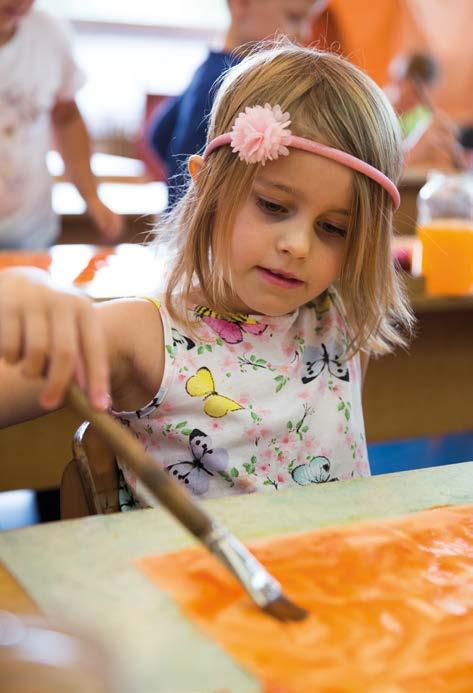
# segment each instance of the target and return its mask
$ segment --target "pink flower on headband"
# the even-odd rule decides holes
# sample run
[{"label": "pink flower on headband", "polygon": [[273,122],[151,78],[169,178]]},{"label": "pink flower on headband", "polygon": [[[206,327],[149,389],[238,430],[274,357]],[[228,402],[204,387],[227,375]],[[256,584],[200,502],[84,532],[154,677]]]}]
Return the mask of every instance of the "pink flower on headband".
[{"label": "pink flower on headband", "polygon": [[238,152],[240,160],[250,163],[260,163],[264,165],[266,161],[276,159],[281,155],[287,156],[289,152],[286,145],[290,143],[291,131],[286,127],[290,125],[290,117],[288,112],[283,113],[279,104],[272,107],[267,102],[264,107],[257,105],[253,107],[246,107],[245,111],[240,113],[236,119],[232,129],[231,138],[231,144],[233,152]]}]

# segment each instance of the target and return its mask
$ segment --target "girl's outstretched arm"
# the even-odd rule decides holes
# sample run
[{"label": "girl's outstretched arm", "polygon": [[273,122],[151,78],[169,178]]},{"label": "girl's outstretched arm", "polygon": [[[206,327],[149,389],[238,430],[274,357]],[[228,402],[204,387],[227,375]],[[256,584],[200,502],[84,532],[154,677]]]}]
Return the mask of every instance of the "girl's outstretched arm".
[{"label": "girl's outstretched arm", "polygon": [[93,303],[85,296],[74,290],[66,291],[57,289],[44,271],[28,268],[3,269],[0,273],[0,383],[0,425],[6,425],[32,417],[58,407],[62,401],[67,384],[75,375],[81,384],[90,383],[88,390],[91,401],[98,409],[108,405],[109,379],[108,357],[104,331]]},{"label": "girl's outstretched arm", "polygon": [[93,405],[100,409],[110,405],[110,393],[115,409],[136,409],[147,403],[159,389],[164,368],[164,345],[162,323],[157,309],[151,302],[141,299],[125,299],[100,303],[95,303],[75,290],[59,290],[52,282],[48,274],[39,269],[14,269],[0,270],[0,428],[33,418],[60,406],[68,383],[75,378],[87,392]]}]

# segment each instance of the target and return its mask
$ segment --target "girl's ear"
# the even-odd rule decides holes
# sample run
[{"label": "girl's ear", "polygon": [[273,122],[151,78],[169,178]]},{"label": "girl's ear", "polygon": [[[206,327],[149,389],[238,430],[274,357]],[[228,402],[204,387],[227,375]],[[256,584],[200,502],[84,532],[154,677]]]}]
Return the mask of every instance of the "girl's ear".
[{"label": "girl's ear", "polygon": [[188,169],[191,176],[194,182],[196,182],[198,175],[202,169],[204,165],[204,160],[202,156],[198,155],[193,155],[189,158],[188,165]]}]

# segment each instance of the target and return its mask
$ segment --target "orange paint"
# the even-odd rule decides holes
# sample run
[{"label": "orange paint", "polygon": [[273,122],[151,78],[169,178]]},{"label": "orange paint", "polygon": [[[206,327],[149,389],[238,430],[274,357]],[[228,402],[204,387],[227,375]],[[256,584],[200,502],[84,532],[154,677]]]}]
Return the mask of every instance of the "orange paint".
[{"label": "orange paint", "polygon": [[465,693],[473,691],[473,506],[437,508],[396,519],[350,525],[261,540],[250,545],[259,559],[281,582],[287,595],[309,610],[310,616],[305,622],[286,624],[279,623],[258,610],[236,582],[214,558],[202,549],[190,549],[140,560],[138,565],[159,587],[169,593],[187,616],[262,682],[268,693],[300,693],[314,690],[320,693],[375,693],[401,691],[420,693],[427,691]]},{"label": "orange paint", "polygon": [[0,254],[0,269],[11,267],[24,266],[31,266],[42,269],[48,270],[52,260],[51,255],[47,252],[12,251],[2,251]]},{"label": "orange paint", "polygon": [[112,248],[97,251],[90,260],[87,265],[74,280],[74,285],[80,285],[91,282],[95,277],[98,270],[107,264],[107,261],[110,255],[114,254],[115,250]]}]

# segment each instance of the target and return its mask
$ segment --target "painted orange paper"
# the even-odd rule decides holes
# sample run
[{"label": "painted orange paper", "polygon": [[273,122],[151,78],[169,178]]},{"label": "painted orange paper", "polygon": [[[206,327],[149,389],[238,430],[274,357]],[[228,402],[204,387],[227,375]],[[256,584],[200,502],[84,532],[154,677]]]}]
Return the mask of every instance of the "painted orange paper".
[{"label": "painted orange paper", "polygon": [[114,254],[115,250],[112,248],[97,251],[89,261],[87,265],[74,280],[74,285],[81,285],[93,281],[98,270],[107,264],[107,261],[110,255]]},{"label": "painted orange paper", "polygon": [[48,270],[52,261],[52,257],[47,251],[41,252],[19,251],[2,251],[0,254],[0,269],[19,266],[30,266],[46,270]]},{"label": "painted orange paper", "polygon": [[304,623],[281,624],[258,610],[224,568],[207,552],[195,548],[140,560],[139,566],[158,586],[169,593],[186,615],[262,682],[266,691],[282,693],[322,692],[365,693],[419,693],[432,692],[465,693],[473,691],[473,506],[429,510],[393,520],[364,523],[285,536],[254,542],[250,546],[260,560],[281,582],[288,595],[311,612]]}]

